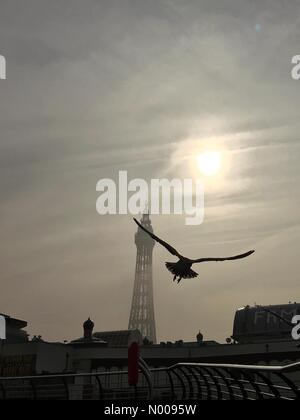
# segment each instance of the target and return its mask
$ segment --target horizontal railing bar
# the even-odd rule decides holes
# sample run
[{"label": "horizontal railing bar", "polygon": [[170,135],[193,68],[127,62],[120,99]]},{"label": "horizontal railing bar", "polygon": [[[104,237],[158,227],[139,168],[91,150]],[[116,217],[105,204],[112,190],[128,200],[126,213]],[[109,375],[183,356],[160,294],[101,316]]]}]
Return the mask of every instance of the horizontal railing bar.
[{"label": "horizontal railing bar", "polygon": [[[293,364],[285,366],[267,366],[245,365],[216,364],[187,363],[180,363],[166,368],[150,369],[151,372],[166,372],[174,369],[178,367],[217,368],[222,369],[243,370],[247,371],[270,372],[292,372],[300,369],[300,363]],[[45,375],[30,376],[18,377],[0,377],[0,381],[30,380],[31,379],[37,380],[40,379],[71,378],[92,377],[103,377],[107,376],[111,377],[117,375],[127,375],[129,371],[115,371],[111,372],[101,372],[73,374]]]},{"label": "horizontal railing bar", "polygon": [[284,366],[275,366],[241,365],[219,364],[213,364],[191,363],[179,363],[175,365],[166,369],[173,369],[177,367],[187,366],[190,367],[217,368],[222,369],[243,370],[249,371],[272,372],[284,372],[300,370],[300,362]]},{"label": "horizontal railing bar", "polygon": [[72,378],[97,377],[102,376],[107,377],[107,376],[111,377],[115,375],[128,375],[128,371],[115,371],[113,372],[106,372],[88,373],[74,374],[44,375],[35,376],[15,377],[0,377],[0,382],[3,381],[29,380],[49,379]]},{"label": "horizontal railing bar", "polygon": [[[291,391],[291,390],[290,388],[278,385],[273,385],[275,389],[285,391]],[[300,389],[299,390],[300,392]]]},{"label": "horizontal railing bar", "polygon": [[[245,391],[250,392],[256,394],[256,391],[253,389],[245,388]],[[216,388],[216,384],[210,381],[206,382],[213,387]],[[231,386],[231,388],[236,390],[240,391],[240,388],[236,386]],[[251,385],[250,382],[247,382],[243,381],[244,385]],[[204,385],[205,387],[205,382],[202,380],[200,380],[201,385]],[[220,384],[222,383],[218,384],[223,387],[228,387],[224,384]],[[233,379],[231,380],[235,382]],[[289,390],[288,388],[287,390]]]},{"label": "horizontal railing bar", "polygon": [[[216,393],[218,392],[216,386],[217,385],[213,382],[208,382],[208,385],[211,385],[211,391],[212,391]],[[261,395],[265,397],[268,397],[275,398],[275,396],[276,395],[265,392],[261,392]],[[256,391],[248,389],[245,389],[245,391],[250,392],[254,394],[256,394]],[[228,392],[221,390],[221,393],[231,395]],[[219,385],[224,387],[227,388],[225,384],[219,384]]]}]

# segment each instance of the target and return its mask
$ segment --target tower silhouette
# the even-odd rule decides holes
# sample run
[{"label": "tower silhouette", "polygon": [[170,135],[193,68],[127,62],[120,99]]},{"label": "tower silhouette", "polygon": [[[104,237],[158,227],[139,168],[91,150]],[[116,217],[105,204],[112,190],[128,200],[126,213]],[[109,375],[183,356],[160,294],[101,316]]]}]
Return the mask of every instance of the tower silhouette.
[{"label": "tower silhouette", "polygon": [[[138,231],[135,235],[135,243],[137,247],[137,254],[135,278],[132,302],[129,324],[129,329],[139,329],[142,335],[152,342],[156,344],[156,331],[154,310],[153,289],[152,262],[153,249],[156,242],[139,227]],[[141,223],[145,228],[153,232],[153,230],[149,214],[144,214],[142,218]]]}]

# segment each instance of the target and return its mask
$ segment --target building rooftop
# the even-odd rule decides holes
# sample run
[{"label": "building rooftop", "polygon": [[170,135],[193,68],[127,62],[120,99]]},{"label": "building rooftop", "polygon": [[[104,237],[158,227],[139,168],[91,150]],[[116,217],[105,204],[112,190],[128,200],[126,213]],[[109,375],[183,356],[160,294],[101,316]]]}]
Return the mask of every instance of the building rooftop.
[{"label": "building rooftop", "polygon": [[23,329],[23,328],[27,327],[28,323],[26,321],[13,318],[6,314],[0,313],[0,315],[4,317],[6,319],[7,323],[12,326],[19,329]]},{"label": "building rooftop", "polygon": [[142,338],[141,333],[137,330],[123,330],[121,331],[113,331],[101,332],[97,332],[93,334],[93,337],[104,341],[107,342],[108,346],[111,347],[127,347],[130,342],[132,341],[136,341],[140,343],[142,342]]}]

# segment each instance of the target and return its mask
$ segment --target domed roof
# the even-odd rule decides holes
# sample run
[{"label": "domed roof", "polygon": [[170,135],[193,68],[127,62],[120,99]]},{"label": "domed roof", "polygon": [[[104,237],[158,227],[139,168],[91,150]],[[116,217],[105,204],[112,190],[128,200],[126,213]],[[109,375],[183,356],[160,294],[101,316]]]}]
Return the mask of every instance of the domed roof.
[{"label": "domed roof", "polygon": [[73,340],[70,344],[70,345],[79,346],[87,346],[91,347],[98,346],[107,346],[107,342],[98,338],[93,336],[94,323],[89,317],[87,321],[85,321],[83,325],[84,331],[84,337],[80,338],[81,339]]},{"label": "domed roof", "polygon": [[87,321],[85,321],[83,325],[84,329],[93,329],[94,327],[94,323],[90,318],[90,316]]},{"label": "domed roof", "polygon": [[199,342],[203,342],[204,337],[202,333],[201,332],[200,330],[199,333],[197,335],[197,341]]}]

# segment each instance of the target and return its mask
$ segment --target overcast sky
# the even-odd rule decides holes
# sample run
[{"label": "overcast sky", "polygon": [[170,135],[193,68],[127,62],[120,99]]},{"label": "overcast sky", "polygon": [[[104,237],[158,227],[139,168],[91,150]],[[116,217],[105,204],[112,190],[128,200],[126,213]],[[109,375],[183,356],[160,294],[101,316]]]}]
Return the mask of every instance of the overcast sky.
[{"label": "overcast sky", "polygon": [[183,216],[156,216],[152,218],[154,230],[186,254],[195,257],[239,253],[255,247],[256,255],[240,262],[198,266],[199,278],[175,285],[163,264],[171,258],[164,249],[156,246],[154,252],[154,280],[158,340],[193,340],[200,328],[206,338],[222,340],[231,335],[235,309],[248,304],[274,304],[300,300],[299,277],[300,218],[299,213],[300,152],[299,133],[300,83],[291,79],[291,57],[299,53],[300,21],[300,0],[50,0],[0,0],[0,53],[7,58],[7,81],[0,80],[0,267],[0,311],[28,321],[30,334],[40,334],[48,340],[71,339],[80,336],[82,322],[90,316],[99,330],[127,329],[133,285],[136,251],[133,238],[136,228],[129,216],[99,216],[96,212],[96,183],[101,178],[116,178],[119,170],[127,170],[130,178],[194,177],[193,156],[212,147],[225,152],[224,166],[217,178],[205,181],[205,221],[200,227],[185,226]]}]

